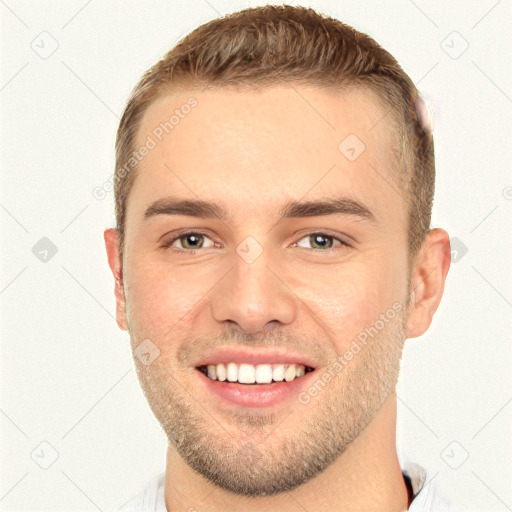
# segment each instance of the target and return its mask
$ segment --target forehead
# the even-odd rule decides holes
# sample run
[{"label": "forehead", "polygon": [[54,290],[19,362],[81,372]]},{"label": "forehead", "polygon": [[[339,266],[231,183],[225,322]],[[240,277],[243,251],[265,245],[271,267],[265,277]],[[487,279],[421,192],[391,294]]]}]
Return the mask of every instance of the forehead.
[{"label": "forehead", "polygon": [[211,200],[221,199],[230,203],[234,213],[260,210],[264,201],[277,206],[286,198],[309,198],[332,195],[332,191],[359,197],[379,210],[385,210],[386,202],[397,201],[397,193],[391,184],[397,163],[393,159],[394,136],[384,108],[372,92],[354,88],[334,92],[312,87],[280,85],[261,89],[239,89],[229,88],[175,92],[154,102],[144,114],[138,133],[136,148],[150,144],[152,148],[139,163],[137,178],[130,194],[130,201],[139,215],[149,203],[168,194]]}]

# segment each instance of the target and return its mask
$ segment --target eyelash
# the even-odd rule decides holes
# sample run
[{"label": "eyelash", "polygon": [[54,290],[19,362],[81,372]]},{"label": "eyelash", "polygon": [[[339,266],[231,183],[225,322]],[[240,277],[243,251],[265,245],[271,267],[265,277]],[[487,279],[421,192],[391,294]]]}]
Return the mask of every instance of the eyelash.
[{"label": "eyelash", "polygon": [[[189,235],[198,235],[210,238],[207,233],[199,231],[186,231],[178,234],[170,240],[161,245],[162,249],[167,249],[171,247],[174,242],[180,239]],[[330,238],[336,240],[340,242],[339,246],[348,247],[350,246],[341,239],[327,233],[320,231],[314,231],[305,234],[298,240],[300,241],[305,238],[314,235],[321,235],[326,238]],[[203,248],[197,249],[185,249],[173,248],[176,252],[183,253],[190,253],[194,254],[200,251]],[[310,249],[316,252],[325,252],[329,253],[335,251],[337,247],[333,247],[324,250],[320,249]],[[299,242],[295,242],[294,246],[295,245]]]}]

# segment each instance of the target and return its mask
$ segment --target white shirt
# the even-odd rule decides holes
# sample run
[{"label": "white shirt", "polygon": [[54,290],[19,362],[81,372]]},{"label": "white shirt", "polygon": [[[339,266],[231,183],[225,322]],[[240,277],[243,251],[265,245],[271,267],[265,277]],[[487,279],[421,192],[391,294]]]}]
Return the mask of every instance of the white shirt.
[{"label": "white shirt", "polygon": [[[459,512],[459,509],[452,505],[447,498],[443,495],[435,478],[431,480],[426,470],[417,464],[409,462],[402,465],[402,472],[410,478],[414,497],[408,512]],[[151,479],[137,495],[125,503],[118,509],[114,512],[167,512],[164,495],[165,471]]]}]

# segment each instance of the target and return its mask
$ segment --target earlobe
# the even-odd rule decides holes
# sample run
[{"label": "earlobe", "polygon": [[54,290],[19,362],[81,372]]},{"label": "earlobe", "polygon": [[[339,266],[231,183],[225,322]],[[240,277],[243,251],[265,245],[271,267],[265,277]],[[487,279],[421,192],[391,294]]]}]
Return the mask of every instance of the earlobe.
[{"label": "earlobe", "polygon": [[116,321],[120,329],[124,331],[127,330],[125,297],[123,281],[123,270],[119,246],[119,234],[116,228],[107,228],[104,232],[104,238],[108,261],[109,266],[113,275],[115,283],[116,315]]},{"label": "earlobe", "polygon": [[447,274],[449,269],[451,257],[449,236],[447,232],[439,227],[429,231],[413,263],[410,296],[410,310],[406,328],[406,335],[408,339],[420,336],[427,330],[431,323],[433,316],[439,305],[442,297]]}]

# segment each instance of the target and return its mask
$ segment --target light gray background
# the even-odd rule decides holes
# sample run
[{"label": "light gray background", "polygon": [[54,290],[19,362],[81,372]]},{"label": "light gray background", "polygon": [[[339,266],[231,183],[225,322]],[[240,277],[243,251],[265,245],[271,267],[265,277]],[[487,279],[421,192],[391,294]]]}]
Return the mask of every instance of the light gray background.
[{"label": "light gray background", "polygon": [[[138,385],[126,335],[114,323],[113,280],[107,266],[102,236],[103,228],[114,224],[112,196],[97,201],[91,191],[105,182],[113,173],[115,131],[129,92],[142,73],[188,31],[218,15],[265,2],[213,0],[175,1],[1,1],[0,5],[2,54],[0,87],[2,187],[1,191],[2,267],[0,286],[2,318],[0,430],[2,451],[0,502],[1,511],[111,511],[139,490],[147,480],[164,469],[166,441]],[[512,119],[511,2],[506,0],[433,2],[405,0],[392,2],[330,1],[294,2],[315,7],[370,34],[395,56],[431,103],[435,113],[437,184],[432,226],[444,227],[456,240],[457,257],[449,272],[444,299],[427,334],[407,342],[398,389],[399,402],[398,441],[401,454],[425,466],[455,501],[467,510],[512,511],[511,461],[512,388],[511,383],[512,274],[510,221],[512,210],[511,135]],[[48,237],[59,251],[45,263],[31,251],[42,237]],[[59,458],[46,470],[39,466],[52,463],[52,446]],[[469,458],[457,469],[453,469],[467,454]],[[53,43],[60,46],[49,56]]]}]

